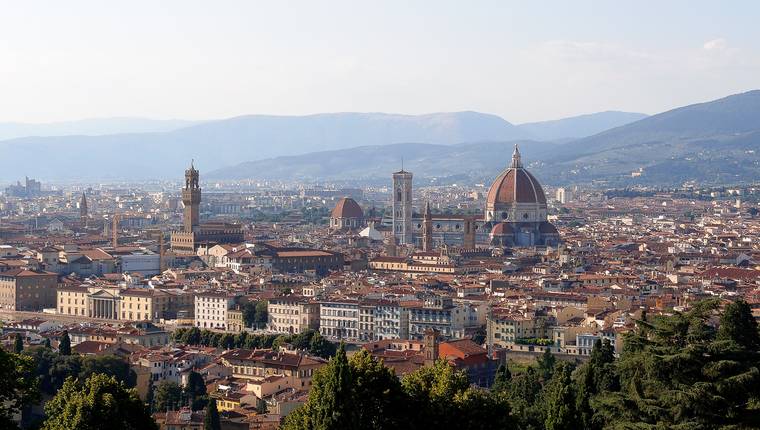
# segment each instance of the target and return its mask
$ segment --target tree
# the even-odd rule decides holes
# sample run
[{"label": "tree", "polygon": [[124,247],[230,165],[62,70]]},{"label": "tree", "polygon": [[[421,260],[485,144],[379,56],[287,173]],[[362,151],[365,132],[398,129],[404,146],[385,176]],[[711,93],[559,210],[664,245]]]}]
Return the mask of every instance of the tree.
[{"label": "tree", "polygon": [[757,349],[760,345],[760,336],[757,322],[753,316],[752,311],[748,303],[743,300],[739,300],[726,306],[721,317],[720,324],[717,336],[718,340],[731,341],[748,349]]},{"label": "tree", "polygon": [[556,358],[551,352],[550,348],[546,347],[542,355],[537,359],[537,361],[539,374],[545,381],[549,381],[552,377],[554,369],[556,362]]},{"label": "tree", "polygon": [[267,325],[268,319],[268,301],[263,300],[256,303],[255,310],[255,320],[256,328],[261,328]]},{"label": "tree", "polygon": [[571,430],[582,428],[580,423],[577,418],[575,407],[575,391],[571,379],[571,367],[566,363],[560,363],[554,371],[554,375],[547,389],[545,429],[548,430]]},{"label": "tree", "polygon": [[[736,342],[735,333],[743,331],[728,327],[721,332],[715,330],[713,320],[720,303],[716,299],[695,303],[688,312],[675,312],[671,315],[650,317],[647,322],[638,321],[637,325],[645,325],[646,329],[634,331],[626,335],[623,351],[615,363],[620,378],[619,391],[610,390],[599,394],[591,402],[592,406],[606,426],[613,424],[620,428],[646,427],[703,429],[722,428],[760,428],[757,399],[760,395],[760,351]],[[736,323],[742,313],[739,305],[732,310],[728,309],[733,316],[723,316],[722,320],[731,319]]]},{"label": "tree", "polygon": [[176,410],[181,406],[182,398],[182,389],[178,384],[172,381],[165,380],[160,382],[156,388],[154,395],[154,410],[159,411]]},{"label": "tree", "polygon": [[257,303],[253,301],[247,301],[243,306],[242,310],[244,323],[245,323],[246,327],[253,327],[256,322],[256,309]]},{"label": "tree", "polygon": [[197,327],[192,327],[184,332],[181,337],[180,340],[181,343],[189,345],[197,345],[201,344],[201,330]]},{"label": "tree", "polygon": [[15,424],[12,419],[15,414],[19,412],[24,405],[30,405],[36,403],[39,399],[38,381],[34,376],[34,364],[32,359],[26,355],[10,354],[0,348],[0,428],[16,428]]},{"label": "tree", "polygon": [[497,368],[494,380],[494,382],[491,387],[491,391],[505,393],[509,390],[509,386],[511,382],[512,377],[511,373],[506,365],[502,364]]},{"label": "tree", "polygon": [[81,362],[80,371],[78,376],[80,380],[85,380],[94,374],[105,374],[109,376],[114,376],[117,380],[122,382],[129,388],[135,387],[137,377],[127,361],[117,356],[111,355],[104,356],[89,356],[80,358]]},{"label": "tree", "polygon": [[69,336],[68,331],[64,330],[61,337],[59,344],[59,354],[66,356],[71,355],[71,341]]},{"label": "tree", "polygon": [[309,352],[314,355],[324,358],[330,358],[336,354],[336,345],[323,337],[319,332],[315,332],[311,339],[309,348]]},{"label": "tree", "polygon": [[68,377],[61,389],[52,400],[45,405],[45,411],[47,418],[42,426],[42,430],[88,430],[106,427],[115,430],[158,429],[158,427],[144,407],[135,390],[126,388],[123,383],[119,382],[113,377],[97,374],[82,382]]},{"label": "tree", "polygon": [[401,428],[405,420],[403,415],[406,410],[401,384],[391,369],[385,367],[381,361],[374,358],[365,350],[361,350],[352,356],[349,362],[351,372],[352,390],[351,398],[355,402],[354,407],[355,416],[351,421],[360,424],[362,428],[373,429]]},{"label": "tree", "polygon": [[351,369],[345,353],[343,344],[341,344],[336,354],[327,365],[315,372],[312,379],[312,387],[306,404],[287,417],[283,425],[283,429],[332,429],[357,428],[356,411],[353,406]]},{"label": "tree", "polygon": [[24,346],[22,337],[20,333],[15,333],[14,338],[14,350],[16,354],[20,354],[24,350]]},{"label": "tree", "polygon": [[216,402],[216,400],[211,397],[208,401],[206,409],[206,414],[204,420],[204,430],[220,430],[221,428],[220,420]]},{"label": "tree", "polygon": [[50,339],[46,337],[43,344],[43,347],[47,349],[51,349],[52,348]]},{"label": "tree", "polygon": [[198,373],[194,371],[191,371],[188,376],[188,380],[186,385],[184,388],[184,392],[193,411],[202,409],[207,402],[207,393],[204,378]]}]

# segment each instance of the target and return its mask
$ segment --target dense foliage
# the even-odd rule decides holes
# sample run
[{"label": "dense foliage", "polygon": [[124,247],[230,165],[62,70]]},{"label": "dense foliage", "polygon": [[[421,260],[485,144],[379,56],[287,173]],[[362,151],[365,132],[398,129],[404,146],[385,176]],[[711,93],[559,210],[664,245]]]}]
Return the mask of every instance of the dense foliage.
[{"label": "dense foliage", "polygon": [[100,374],[95,374],[83,381],[68,377],[54,398],[45,405],[45,412],[47,417],[42,427],[43,430],[85,430],[101,428],[106,428],[116,430],[142,430],[159,429],[133,388],[129,389],[115,378]]},{"label": "dense foliage", "polygon": [[22,355],[30,358],[41,391],[46,394],[53,395],[62,387],[67,377],[73,377],[84,380],[95,374],[103,374],[116,377],[118,381],[122,382],[129,388],[134,387],[136,382],[136,375],[126,360],[114,355],[95,356],[63,355],[48,348],[41,347],[26,349]]},{"label": "dense foliage", "polygon": [[431,366],[423,367],[399,381],[392,371],[365,351],[360,351],[348,360],[342,346],[337,353],[324,368],[315,373],[312,389],[307,403],[287,417],[283,426],[286,429],[328,429],[361,428],[379,429],[400,428],[418,429],[433,428],[504,428],[510,424],[509,406],[504,396],[471,387],[464,373],[456,371],[443,361]]},{"label": "dense foliage", "polygon": [[181,328],[174,331],[173,336],[174,341],[181,344],[216,347],[225,349],[240,348],[254,349],[259,348],[272,348],[277,349],[283,345],[289,344],[298,349],[305,350],[314,355],[327,358],[335,354],[336,346],[323,337],[316,331],[308,330],[296,335],[251,335],[247,332],[241,332],[237,334],[214,332],[206,329],[202,330],[192,326],[192,328]]},{"label": "dense foliage", "polygon": [[265,327],[268,320],[268,302],[264,300],[259,301],[252,301],[246,302],[243,306],[243,317],[246,327],[252,327],[258,329]]},{"label": "dense foliage", "polygon": [[0,428],[16,428],[11,418],[20,412],[23,406],[32,404],[39,400],[38,381],[33,377],[34,365],[32,358],[22,355],[9,353],[0,348]]}]

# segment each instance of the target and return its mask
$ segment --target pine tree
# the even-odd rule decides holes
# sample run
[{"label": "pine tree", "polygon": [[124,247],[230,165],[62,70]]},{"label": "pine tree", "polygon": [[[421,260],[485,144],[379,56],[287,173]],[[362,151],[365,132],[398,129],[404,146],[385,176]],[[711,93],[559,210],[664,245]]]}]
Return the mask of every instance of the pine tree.
[{"label": "pine tree", "polygon": [[757,349],[760,345],[760,335],[758,332],[758,325],[753,315],[749,304],[743,300],[738,301],[727,305],[723,311],[717,336],[719,340],[725,340],[732,341],[748,349]]},{"label": "pine tree", "polygon": [[66,356],[71,355],[71,341],[69,336],[68,331],[64,330],[59,343],[59,354]]},{"label": "pine tree", "polygon": [[217,407],[216,400],[210,397],[206,409],[206,414],[204,420],[204,430],[221,430],[221,427],[219,415]]},{"label": "pine tree", "polygon": [[187,384],[184,388],[184,392],[193,411],[194,410],[200,410],[206,402],[206,397],[207,393],[204,378],[198,373],[192,370],[188,376]]}]

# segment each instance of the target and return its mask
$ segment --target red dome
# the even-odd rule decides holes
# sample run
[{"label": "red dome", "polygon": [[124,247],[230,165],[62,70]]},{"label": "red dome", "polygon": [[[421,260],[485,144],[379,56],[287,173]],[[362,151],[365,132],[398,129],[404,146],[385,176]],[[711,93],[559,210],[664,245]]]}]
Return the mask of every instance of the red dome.
[{"label": "red dome", "polygon": [[514,230],[508,223],[504,222],[500,222],[493,227],[491,233],[491,237],[495,236],[514,235]]},{"label": "red dome", "polygon": [[363,212],[361,208],[356,201],[351,198],[346,197],[339,200],[335,207],[331,213],[331,218],[363,218]]},{"label": "red dome", "polygon": [[491,186],[488,193],[486,203],[488,208],[499,204],[520,203],[537,203],[546,204],[546,198],[543,189],[537,180],[526,170],[521,167],[516,168],[510,167],[497,177]]}]

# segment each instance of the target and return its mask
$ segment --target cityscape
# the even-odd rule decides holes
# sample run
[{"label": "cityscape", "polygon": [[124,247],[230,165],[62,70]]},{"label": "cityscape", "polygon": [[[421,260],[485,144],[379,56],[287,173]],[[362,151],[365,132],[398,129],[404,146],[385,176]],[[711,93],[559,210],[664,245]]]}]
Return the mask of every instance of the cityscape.
[{"label": "cityscape", "polygon": [[[353,88],[376,73],[350,61],[325,64],[294,47],[294,53],[312,61],[313,79],[244,61],[205,82],[230,97],[221,101],[209,94],[206,112],[181,100],[171,106],[178,116],[155,112],[118,89],[108,90],[124,111],[101,99],[97,81],[82,91],[91,95],[89,103],[35,107],[19,101],[16,111],[0,108],[0,429],[250,430],[259,429],[747,429],[760,428],[760,62],[755,30],[705,40],[695,62],[683,61],[683,70],[698,91],[654,90],[649,98],[623,86],[656,72],[663,82],[674,82],[652,46],[611,6],[597,5],[641,51],[619,56],[588,42],[562,57],[572,84],[586,91],[584,62],[612,61],[592,70],[634,69],[615,94],[589,95],[588,105],[545,96],[544,102],[493,92],[501,104],[437,88],[425,94],[442,105],[440,109],[412,100],[418,91],[402,87],[382,96]],[[217,37],[190,25],[216,18],[219,32],[239,34],[256,50],[286,42],[262,38],[238,18],[257,15],[310,22],[295,38],[306,44],[316,43],[306,33],[315,29],[346,55],[365,53],[365,45],[342,38],[349,26],[370,50],[393,65],[408,60],[406,49],[435,46],[424,39],[396,40],[371,17],[421,17],[396,2],[339,12],[338,2],[327,2],[340,19],[313,5],[235,4],[235,11],[193,4],[175,24],[182,35]],[[439,12],[473,29],[492,20],[541,15],[533,6],[475,2],[477,13],[447,3]],[[373,83],[382,91],[392,82],[435,86],[465,69],[454,66],[432,79],[435,62],[420,57],[420,64]],[[270,104],[246,101],[250,87],[225,87],[244,72],[277,86],[280,78],[314,97],[262,92]],[[397,97],[400,114],[378,113],[374,106],[324,98],[325,108],[306,114],[323,86],[352,89],[385,110],[388,97]],[[146,61],[181,68],[185,61],[149,48],[176,36],[145,18],[150,41],[137,37]],[[550,40],[532,53],[569,46],[522,26],[492,30],[503,41],[519,36]],[[601,22],[573,9],[601,40],[619,40]],[[492,61],[451,42],[452,53],[483,66]],[[739,29],[747,18],[721,12],[711,32],[730,24]],[[400,57],[392,60],[372,39],[377,33],[387,37]],[[454,30],[431,18],[429,30],[443,41]],[[117,35],[105,32],[121,56],[133,55]],[[112,9],[91,12],[114,25],[123,25]],[[686,32],[702,38],[701,17],[691,17]],[[347,23],[344,14],[368,19],[364,30]],[[126,18],[150,9],[144,4],[125,7]],[[492,115],[460,108],[445,98],[463,101]],[[21,19],[32,12],[19,4],[10,14]],[[515,50],[520,62],[538,67],[523,50]],[[717,70],[727,78],[714,82],[703,70]],[[174,93],[170,81],[152,104]],[[130,69],[139,99],[141,73]],[[199,42],[198,50],[216,58],[217,51]],[[678,38],[659,27],[653,30],[667,41]],[[192,80],[213,72],[198,65]],[[78,39],[80,29],[69,29],[61,37]],[[91,9],[76,1],[66,13]],[[669,4],[662,13],[674,17],[678,8]],[[101,51],[106,65],[120,60]],[[157,6],[156,15],[168,20],[169,12]],[[593,72],[596,82],[607,83],[605,74]],[[625,13],[644,13],[628,4]]]}]

